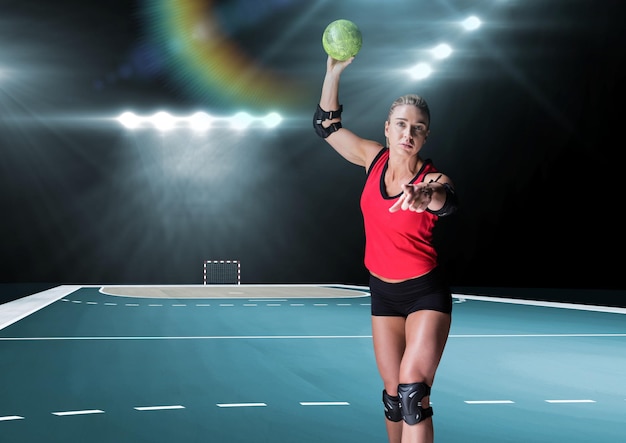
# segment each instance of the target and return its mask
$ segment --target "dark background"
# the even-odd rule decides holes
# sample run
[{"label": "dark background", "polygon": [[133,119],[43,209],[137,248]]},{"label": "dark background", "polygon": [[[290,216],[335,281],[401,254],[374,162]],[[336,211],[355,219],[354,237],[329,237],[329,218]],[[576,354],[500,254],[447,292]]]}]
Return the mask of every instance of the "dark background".
[{"label": "dark background", "polygon": [[[454,180],[462,205],[457,215],[442,219],[435,232],[441,259],[454,288],[527,297],[526,288],[540,288],[532,297],[626,306],[622,251],[625,245],[622,216],[624,8],[619,1],[550,0],[418,1],[411,0],[369,1],[242,0],[232,1],[0,1],[0,225],[2,240],[0,276],[5,300],[58,284],[202,284],[203,260],[240,260],[242,283],[323,283],[368,284],[362,261],[363,233],[358,201],[365,171],[343,160],[313,132],[311,122],[326,67],[320,36],[328,23],[341,17],[357,22],[363,34],[363,49],[343,75],[340,99],[344,106],[344,125],[360,135],[381,141],[389,105],[397,96],[413,91],[427,98],[432,112],[431,136],[422,153]],[[243,109],[259,117],[275,110],[285,118],[276,129],[253,127],[241,132],[223,127],[198,135],[181,128],[165,133],[147,128],[130,131],[113,119],[126,109],[148,115],[164,109],[185,116],[199,110],[228,117]],[[405,70],[420,61],[432,61],[427,49],[445,40],[455,50],[448,59],[435,62],[433,75],[426,80],[411,80]],[[483,19],[482,27],[474,33],[462,31],[457,23],[472,13]]]}]

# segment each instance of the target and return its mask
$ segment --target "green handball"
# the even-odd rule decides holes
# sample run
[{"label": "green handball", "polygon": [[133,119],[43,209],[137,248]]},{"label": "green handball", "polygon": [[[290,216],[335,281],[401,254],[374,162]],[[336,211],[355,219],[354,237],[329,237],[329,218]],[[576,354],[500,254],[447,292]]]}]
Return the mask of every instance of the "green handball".
[{"label": "green handball", "polygon": [[326,53],[334,59],[344,61],[354,56],[360,51],[362,44],[362,35],[360,30],[356,24],[349,20],[343,19],[339,19],[330,23],[324,31],[322,38],[322,44]]}]

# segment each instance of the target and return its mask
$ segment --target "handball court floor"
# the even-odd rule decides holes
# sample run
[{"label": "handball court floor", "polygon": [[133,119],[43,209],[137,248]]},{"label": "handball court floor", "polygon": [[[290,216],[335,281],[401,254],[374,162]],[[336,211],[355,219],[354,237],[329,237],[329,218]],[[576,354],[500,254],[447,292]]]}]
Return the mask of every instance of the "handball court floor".
[{"label": "handball court floor", "polygon": [[[386,443],[380,383],[372,351],[369,294],[366,287],[339,285],[61,286],[0,305],[0,441],[4,443],[67,442],[163,443],[205,442]],[[626,443],[626,309],[532,301],[531,292],[525,300],[454,294],[453,323],[431,396],[436,442]]]}]

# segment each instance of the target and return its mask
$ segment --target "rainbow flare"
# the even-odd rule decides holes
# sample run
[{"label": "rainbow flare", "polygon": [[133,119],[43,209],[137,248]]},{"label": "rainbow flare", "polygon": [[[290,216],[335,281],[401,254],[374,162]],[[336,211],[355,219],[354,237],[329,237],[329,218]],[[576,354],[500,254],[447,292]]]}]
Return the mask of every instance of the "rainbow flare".
[{"label": "rainbow flare", "polygon": [[148,18],[152,38],[166,54],[166,62],[176,82],[188,93],[195,98],[204,99],[212,103],[216,101],[234,105],[244,104],[262,109],[279,105],[290,105],[300,101],[301,95],[294,80],[261,67],[255,60],[244,53],[238,45],[222,32],[222,28],[219,21],[213,12],[213,0],[153,0],[146,2],[145,11]]}]

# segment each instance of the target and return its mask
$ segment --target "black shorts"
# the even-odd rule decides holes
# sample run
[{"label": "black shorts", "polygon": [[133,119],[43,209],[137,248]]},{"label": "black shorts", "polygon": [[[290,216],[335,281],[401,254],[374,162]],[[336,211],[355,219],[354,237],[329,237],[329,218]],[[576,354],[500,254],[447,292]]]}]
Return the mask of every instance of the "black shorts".
[{"label": "black shorts", "polygon": [[397,283],[388,283],[370,275],[371,313],[375,316],[399,316],[406,317],[413,312],[421,310],[434,310],[450,314],[452,310],[452,295],[449,287],[445,282],[440,268],[436,268],[423,276]]}]

